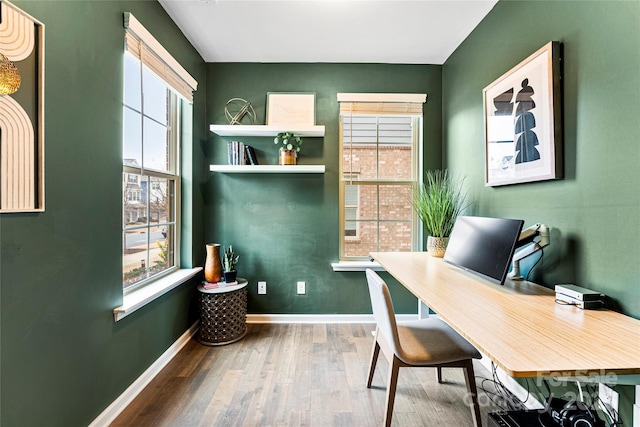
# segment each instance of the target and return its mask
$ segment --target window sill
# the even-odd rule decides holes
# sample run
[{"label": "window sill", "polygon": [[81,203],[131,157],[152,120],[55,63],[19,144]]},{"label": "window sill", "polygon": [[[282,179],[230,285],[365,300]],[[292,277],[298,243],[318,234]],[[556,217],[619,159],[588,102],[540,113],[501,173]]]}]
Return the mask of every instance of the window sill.
[{"label": "window sill", "polygon": [[202,270],[202,266],[190,269],[181,269],[127,294],[123,298],[123,304],[113,310],[114,316],[114,320],[118,321],[130,314],[143,307],[148,303],[154,300],[180,285],[193,277]]},{"label": "window sill", "polygon": [[383,267],[378,263],[374,261],[368,261],[365,260],[361,261],[342,261],[330,264],[334,272],[364,271],[367,269],[371,269],[375,271],[385,271]]}]

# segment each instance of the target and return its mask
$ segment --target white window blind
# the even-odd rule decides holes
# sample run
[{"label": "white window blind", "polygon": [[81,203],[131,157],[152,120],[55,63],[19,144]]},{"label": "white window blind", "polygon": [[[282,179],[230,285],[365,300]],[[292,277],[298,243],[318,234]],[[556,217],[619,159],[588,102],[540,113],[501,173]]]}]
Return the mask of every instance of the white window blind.
[{"label": "white window blind", "polygon": [[347,143],[356,144],[360,143],[397,144],[411,144],[413,133],[411,116],[400,116],[390,115],[372,116],[354,113],[343,116],[343,143]]},{"label": "white window blind", "polygon": [[422,104],[410,103],[387,103],[381,102],[377,103],[373,102],[340,102],[340,112],[344,114],[372,114],[395,115],[422,115]]},{"label": "white window blind", "polygon": [[193,102],[193,91],[197,90],[197,82],[149,32],[130,12],[124,12],[124,27],[126,28],[125,45],[127,51],[138,59],[158,76],[168,84],[179,94],[190,102]]},{"label": "white window blind", "polygon": [[422,115],[423,104],[426,102],[426,94],[395,94],[373,93],[337,93],[337,99],[340,105],[340,112],[342,115],[349,114],[391,115],[395,114],[402,115]]}]

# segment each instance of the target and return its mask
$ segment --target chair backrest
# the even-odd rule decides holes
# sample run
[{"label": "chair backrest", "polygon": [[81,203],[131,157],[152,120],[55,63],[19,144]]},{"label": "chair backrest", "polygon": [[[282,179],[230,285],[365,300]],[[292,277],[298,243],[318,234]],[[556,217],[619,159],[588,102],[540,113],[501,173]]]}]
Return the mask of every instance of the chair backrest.
[{"label": "chair backrest", "polygon": [[387,286],[377,273],[370,269],[366,269],[366,274],[373,313],[375,319],[378,327],[378,333],[381,333],[389,344],[396,355],[400,355],[401,349],[399,341],[395,316],[392,300]]}]

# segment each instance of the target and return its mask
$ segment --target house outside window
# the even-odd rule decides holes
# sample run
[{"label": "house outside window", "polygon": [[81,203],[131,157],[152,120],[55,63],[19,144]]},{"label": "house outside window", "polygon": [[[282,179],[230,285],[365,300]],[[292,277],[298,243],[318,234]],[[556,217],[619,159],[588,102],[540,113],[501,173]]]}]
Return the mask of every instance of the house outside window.
[{"label": "house outside window", "polygon": [[[382,94],[337,94],[340,105],[340,145],[341,149],[340,180],[340,261],[367,260],[370,252],[385,251],[413,251],[418,249],[420,231],[417,218],[412,208],[412,195],[419,182],[422,128],[422,104],[426,96]],[[402,96],[410,100],[397,100]]]}]

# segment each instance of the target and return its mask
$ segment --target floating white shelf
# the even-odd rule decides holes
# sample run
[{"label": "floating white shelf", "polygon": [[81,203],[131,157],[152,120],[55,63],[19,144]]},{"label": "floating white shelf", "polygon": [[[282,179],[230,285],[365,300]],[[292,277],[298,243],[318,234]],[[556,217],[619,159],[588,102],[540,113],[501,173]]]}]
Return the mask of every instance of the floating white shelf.
[{"label": "floating white shelf", "polygon": [[275,137],[278,133],[285,132],[291,132],[301,137],[323,137],[325,133],[325,126],[321,125],[309,126],[295,126],[267,125],[210,125],[210,131],[220,136],[253,136],[260,137],[271,136]]},{"label": "floating white shelf", "polygon": [[325,165],[210,165],[210,171],[222,173],[271,173],[275,174],[290,173],[317,173],[321,174],[325,173]]}]

